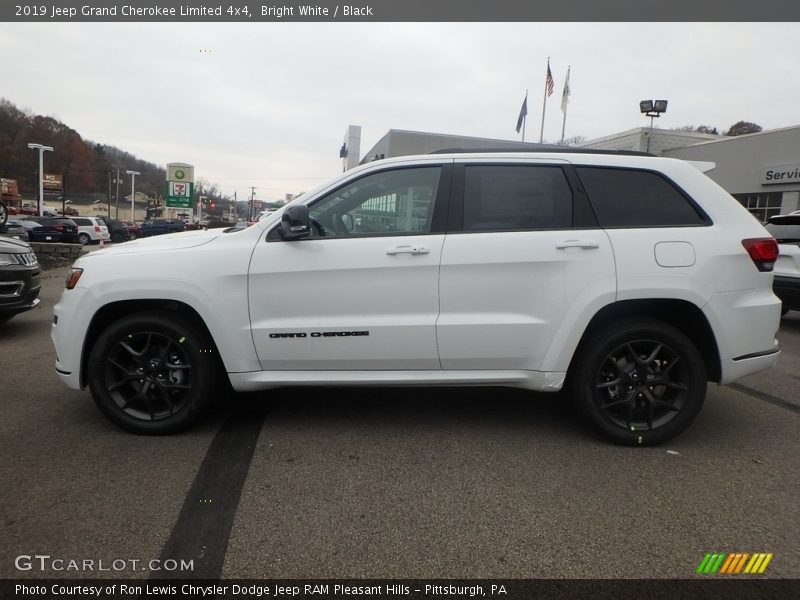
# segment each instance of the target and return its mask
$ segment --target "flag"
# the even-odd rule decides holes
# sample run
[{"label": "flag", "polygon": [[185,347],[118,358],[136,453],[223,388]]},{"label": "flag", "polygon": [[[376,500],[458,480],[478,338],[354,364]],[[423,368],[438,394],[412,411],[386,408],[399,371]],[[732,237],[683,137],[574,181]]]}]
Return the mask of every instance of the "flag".
[{"label": "flag", "polygon": [[554,88],[554,82],[550,68],[549,61],[547,66],[546,87],[546,92],[547,96],[552,95]]},{"label": "flag", "polygon": [[568,69],[562,94],[561,110],[566,113],[567,103],[568,105],[569,97],[571,92],[569,87],[569,83],[570,67]]},{"label": "flag", "polygon": [[523,125],[525,118],[527,114],[527,92],[523,101],[519,115],[516,127],[516,132],[519,133]]}]

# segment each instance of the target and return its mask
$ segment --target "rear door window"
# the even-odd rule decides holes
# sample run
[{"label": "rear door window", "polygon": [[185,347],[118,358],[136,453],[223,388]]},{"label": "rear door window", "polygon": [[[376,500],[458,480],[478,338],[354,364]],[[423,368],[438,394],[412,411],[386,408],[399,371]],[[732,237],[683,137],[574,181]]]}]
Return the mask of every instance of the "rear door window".
[{"label": "rear door window", "polygon": [[469,165],[465,168],[463,231],[468,232],[491,231],[519,231],[545,229],[563,229],[572,227],[572,192],[562,168],[557,166],[529,165]]}]

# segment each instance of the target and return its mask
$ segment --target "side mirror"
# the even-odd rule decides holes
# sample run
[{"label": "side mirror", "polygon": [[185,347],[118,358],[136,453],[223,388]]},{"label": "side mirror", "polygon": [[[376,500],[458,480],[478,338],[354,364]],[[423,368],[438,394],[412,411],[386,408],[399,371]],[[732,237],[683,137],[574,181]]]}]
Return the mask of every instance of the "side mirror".
[{"label": "side mirror", "polygon": [[282,220],[278,230],[281,238],[286,241],[297,240],[309,236],[311,232],[310,219],[307,205],[296,205],[290,207],[285,210],[282,216]]}]

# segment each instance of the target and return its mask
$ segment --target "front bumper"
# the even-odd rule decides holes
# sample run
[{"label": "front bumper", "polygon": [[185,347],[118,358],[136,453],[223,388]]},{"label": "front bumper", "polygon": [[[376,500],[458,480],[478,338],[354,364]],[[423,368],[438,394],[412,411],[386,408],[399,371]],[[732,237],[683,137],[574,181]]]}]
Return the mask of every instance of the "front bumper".
[{"label": "front bumper", "polygon": [[40,267],[32,268],[28,266],[18,265],[12,265],[0,270],[0,315],[13,315],[30,310],[38,306],[40,302],[38,296],[41,288],[40,273]]}]

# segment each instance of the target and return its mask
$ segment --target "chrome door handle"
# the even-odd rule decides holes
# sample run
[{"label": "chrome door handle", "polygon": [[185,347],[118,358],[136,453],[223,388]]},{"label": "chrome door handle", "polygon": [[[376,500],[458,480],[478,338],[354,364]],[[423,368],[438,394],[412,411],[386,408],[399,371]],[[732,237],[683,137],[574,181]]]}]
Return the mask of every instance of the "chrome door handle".
[{"label": "chrome door handle", "polygon": [[429,254],[430,250],[428,247],[422,246],[400,245],[386,250],[386,255],[409,254],[416,255]]},{"label": "chrome door handle", "polygon": [[599,248],[599,243],[594,241],[588,240],[565,240],[567,241],[560,242],[555,245],[556,249],[578,248],[585,249],[594,249]]}]

